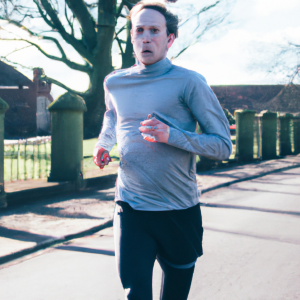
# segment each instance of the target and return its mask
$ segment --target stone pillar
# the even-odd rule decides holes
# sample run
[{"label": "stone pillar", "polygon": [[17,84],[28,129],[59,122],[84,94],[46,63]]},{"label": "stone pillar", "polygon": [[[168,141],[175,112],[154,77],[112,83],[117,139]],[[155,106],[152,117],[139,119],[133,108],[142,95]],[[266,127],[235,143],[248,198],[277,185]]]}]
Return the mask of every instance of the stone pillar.
[{"label": "stone pillar", "polygon": [[51,149],[51,172],[48,181],[76,181],[82,176],[83,166],[83,113],[87,110],[85,102],[81,97],[68,92],[62,95],[48,107],[51,114],[51,138],[52,142]]},{"label": "stone pillar", "polygon": [[293,114],[293,122],[294,138],[293,136],[294,142],[294,154],[296,155],[300,153],[300,113],[297,113]]},{"label": "stone pillar", "polygon": [[290,155],[292,154],[291,141],[291,123],[293,116],[292,114],[286,113],[278,113],[277,115],[278,119],[278,123],[279,141],[279,155],[282,156]]},{"label": "stone pillar", "polygon": [[252,161],[253,159],[254,136],[254,123],[255,111],[251,110],[236,110],[234,114],[235,114],[236,124],[236,154],[235,156],[238,161]]},{"label": "stone pillar", "polygon": [[274,159],[277,157],[276,149],[277,141],[277,113],[265,110],[260,113],[259,116],[261,120],[261,148],[262,158],[263,160]]},{"label": "stone pillar", "polygon": [[0,208],[4,208],[7,207],[6,194],[5,195],[4,184],[4,121],[5,113],[9,107],[7,103],[2,99],[0,97]]}]

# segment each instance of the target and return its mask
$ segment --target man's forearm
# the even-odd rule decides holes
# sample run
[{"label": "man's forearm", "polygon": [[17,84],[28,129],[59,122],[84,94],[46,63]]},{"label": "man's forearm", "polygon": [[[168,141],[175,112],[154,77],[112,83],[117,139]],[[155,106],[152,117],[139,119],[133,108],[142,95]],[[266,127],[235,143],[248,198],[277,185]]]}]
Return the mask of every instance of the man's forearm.
[{"label": "man's forearm", "polygon": [[219,160],[223,160],[228,159],[232,152],[232,144],[230,138],[221,137],[221,136],[213,134],[198,134],[194,132],[189,132],[181,130],[176,129],[171,127],[169,137],[168,144],[173,146],[193,153],[199,155],[204,156],[208,158]]}]

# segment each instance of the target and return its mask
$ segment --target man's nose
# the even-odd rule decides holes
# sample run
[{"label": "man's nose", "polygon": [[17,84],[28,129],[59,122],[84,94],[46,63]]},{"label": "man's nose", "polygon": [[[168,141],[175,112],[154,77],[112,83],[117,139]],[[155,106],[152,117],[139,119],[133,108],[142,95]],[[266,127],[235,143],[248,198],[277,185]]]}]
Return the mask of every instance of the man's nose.
[{"label": "man's nose", "polygon": [[145,31],[144,30],[143,39],[143,43],[147,43],[151,42],[151,36],[149,32]]}]

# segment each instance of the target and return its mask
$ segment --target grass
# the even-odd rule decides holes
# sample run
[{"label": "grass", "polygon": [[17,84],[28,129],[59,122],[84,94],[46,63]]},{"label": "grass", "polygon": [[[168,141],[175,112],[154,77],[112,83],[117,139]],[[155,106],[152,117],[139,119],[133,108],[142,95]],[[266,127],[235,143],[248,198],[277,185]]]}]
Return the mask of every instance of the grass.
[{"label": "grass", "polygon": [[[97,138],[93,138],[93,139],[84,140],[83,143],[83,149],[84,157],[91,156],[93,155],[93,151],[96,143],[97,142]],[[115,160],[119,161],[119,155],[117,147],[117,143],[110,152],[110,156]]]},{"label": "grass", "polygon": [[[4,158],[4,181],[11,181],[33,179],[46,178],[50,175],[51,163],[51,143],[36,145],[26,145],[26,154],[25,152],[25,145],[6,145],[4,148],[5,153]],[[99,169],[93,162],[92,157],[94,147],[98,138],[83,140],[83,152],[84,156],[83,167],[84,171]],[[113,161],[119,161],[119,156],[117,148],[116,144],[110,153],[112,157]],[[24,157],[26,155],[26,162]]]},{"label": "grass", "polygon": [[[50,170],[51,158],[50,154],[51,152],[51,146],[50,142],[45,144],[35,145],[26,145],[26,150],[24,145],[6,145],[4,148],[4,181],[10,181],[31,179],[46,178],[49,174]],[[24,158],[26,155],[26,161]]]},{"label": "grass", "polygon": [[[94,163],[92,157],[94,148],[97,141],[97,138],[92,139],[84,140],[83,145],[83,150],[84,156],[83,167],[84,171],[93,170],[98,170],[99,168]],[[112,157],[112,161],[119,161],[119,155],[117,145],[117,143],[110,152],[110,156]]]},{"label": "grass", "polygon": [[[4,169],[4,181],[10,181],[31,179],[46,178],[49,176],[51,165],[51,143],[47,143],[45,148],[45,144],[35,145],[26,145],[26,164],[24,159],[25,149],[24,145],[17,146],[19,145],[11,146],[5,146]],[[93,162],[92,158],[94,147],[97,141],[97,137],[93,139],[88,139],[83,141],[83,156],[84,154],[83,167],[84,171],[94,170],[98,170],[98,168]],[[115,145],[110,153],[113,161],[120,161],[117,145]],[[235,136],[231,137],[233,145],[233,152],[229,159],[234,159],[235,155]],[[254,153],[257,152],[256,140],[254,146],[255,150]],[[199,156],[197,156],[195,161],[199,162]],[[35,154],[35,160],[32,159]],[[19,168],[19,174],[17,171]]]}]

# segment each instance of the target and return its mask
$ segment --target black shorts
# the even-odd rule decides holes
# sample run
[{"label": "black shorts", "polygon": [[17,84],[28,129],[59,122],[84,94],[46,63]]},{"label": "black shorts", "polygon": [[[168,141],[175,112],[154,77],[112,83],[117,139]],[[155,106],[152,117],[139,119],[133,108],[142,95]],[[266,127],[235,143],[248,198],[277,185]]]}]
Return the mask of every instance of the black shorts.
[{"label": "black shorts", "polygon": [[116,224],[120,231],[122,238],[118,242],[123,242],[130,243],[130,236],[138,243],[143,243],[143,239],[151,238],[155,244],[156,252],[158,257],[173,265],[181,265],[190,264],[194,262],[203,254],[202,245],[203,230],[200,203],[187,209],[180,210],[158,211],[146,211],[134,210],[127,202],[117,201],[115,215],[118,219]]}]

